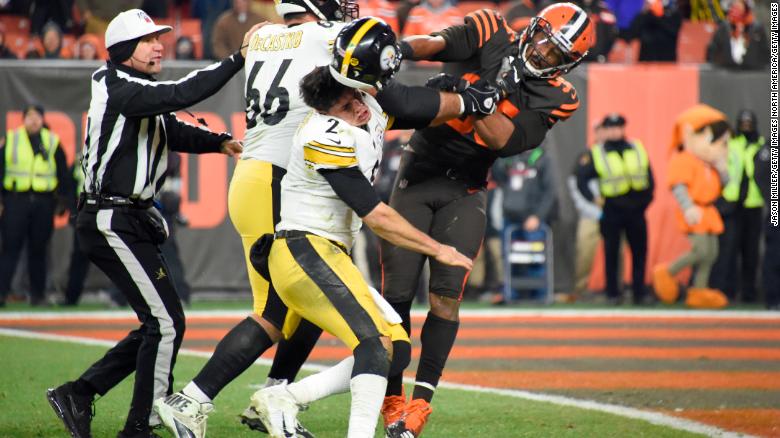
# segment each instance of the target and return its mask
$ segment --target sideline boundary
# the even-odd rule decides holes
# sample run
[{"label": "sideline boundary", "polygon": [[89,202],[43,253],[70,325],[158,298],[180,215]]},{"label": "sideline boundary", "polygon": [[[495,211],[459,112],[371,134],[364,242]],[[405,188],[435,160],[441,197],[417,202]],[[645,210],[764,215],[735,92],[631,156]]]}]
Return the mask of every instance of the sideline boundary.
[{"label": "sideline boundary", "polygon": [[[709,425],[660,413],[622,406],[541,393],[536,393],[518,390],[491,388],[478,386],[453,383],[442,381],[439,386],[443,388],[507,396],[531,401],[542,402],[600,412],[623,417],[645,421],[652,424],[667,427],[678,430],[701,434],[711,437],[728,438],[758,438],[751,435],[733,432]],[[112,347],[116,342],[72,336],[39,333],[23,330],[0,328],[0,336],[53,341],[95,346]],[[209,358],[212,353],[181,349],[178,353],[187,356]],[[309,371],[320,371],[329,367],[321,365],[305,364],[302,369]],[[254,364],[270,366],[272,360],[260,358]],[[404,379],[410,381],[413,379]]]}]

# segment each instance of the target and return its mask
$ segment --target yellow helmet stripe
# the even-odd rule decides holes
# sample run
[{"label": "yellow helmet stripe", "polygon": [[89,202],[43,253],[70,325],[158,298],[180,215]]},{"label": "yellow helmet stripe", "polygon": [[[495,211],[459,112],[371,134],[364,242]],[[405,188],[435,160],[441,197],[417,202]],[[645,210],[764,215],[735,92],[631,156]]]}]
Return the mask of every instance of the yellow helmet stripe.
[{"label": "yellow helmet stripe", "polygon": [[349,66],[352,58],[352,54],[354,51],[357,45],[365,34],[375,25],[378,24],[378,21],[372,18],[362,25],[358,30],[350,41],[346,49],[344,58],[341,65],[340,72],[343,76],[347,76]]}]

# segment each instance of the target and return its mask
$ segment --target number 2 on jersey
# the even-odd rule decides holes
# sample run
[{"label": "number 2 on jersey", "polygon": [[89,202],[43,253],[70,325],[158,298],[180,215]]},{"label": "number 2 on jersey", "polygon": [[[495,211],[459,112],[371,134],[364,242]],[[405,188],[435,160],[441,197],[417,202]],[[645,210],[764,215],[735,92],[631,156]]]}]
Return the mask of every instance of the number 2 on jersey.
[{"label": "number 2 on jersey", "polygon": [[[246,88],[246,101],[247,111],[246,115],[247,129],[254,128],[257,124],[257,116],[261,117],[266,125],[275,125],[282,121],[286,115],[289,108],[289,93],[287,89],[279,86],[284,75],[290,66],[292,59],[284,59],[279,67],[278,71],[267,90],[266,95],[262,104],[262,113],[260,107],[261,93],[257,88],[253,88],[254,82],[265,61],[256,62],[253,66],[248,78]],[[275,100],[279,101],[278,105],[274,111],[272,108]]]}]

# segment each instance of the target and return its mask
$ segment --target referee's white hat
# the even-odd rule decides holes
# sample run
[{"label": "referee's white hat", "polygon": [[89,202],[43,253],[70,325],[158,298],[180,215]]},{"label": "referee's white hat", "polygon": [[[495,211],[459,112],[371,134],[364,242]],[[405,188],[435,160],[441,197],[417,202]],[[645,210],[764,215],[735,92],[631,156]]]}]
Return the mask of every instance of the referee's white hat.
[{"label": "referee's white hat", "polygon": [[107,28],[105,35],[105,45],[107,49],[118,43],[131,40],[154,33],[164,33],[172,30],[171,26],[163,25],[156,25],[145,11],[138,9],[132,9],[120,13],[112,19]]}]

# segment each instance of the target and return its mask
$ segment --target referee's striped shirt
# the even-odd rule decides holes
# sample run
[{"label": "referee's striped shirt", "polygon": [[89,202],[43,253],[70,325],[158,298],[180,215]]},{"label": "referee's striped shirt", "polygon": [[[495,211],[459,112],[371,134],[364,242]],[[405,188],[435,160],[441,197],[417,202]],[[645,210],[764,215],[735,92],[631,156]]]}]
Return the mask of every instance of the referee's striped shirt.
[{"label": "referee's striped shirt", "polygon": [[91,97],[82,165],[85,174],[84,191],[88,193],[124,197],[142,201],[152,199],[164,182],[168,160],[168,150],[195,153],[218,152],[223,141],[232,137],[226,133],[219,134],[182,122],[171,112],[185,108],[203,100],[215,93],[236,73],[243,68],[245,58],[238,52],[225,59],[196,71],[177,81],[156,82],[153,77],[126,66],[109,62],[92,74]]}]

